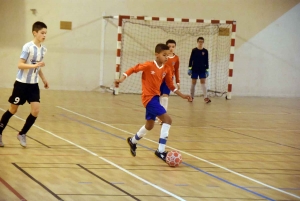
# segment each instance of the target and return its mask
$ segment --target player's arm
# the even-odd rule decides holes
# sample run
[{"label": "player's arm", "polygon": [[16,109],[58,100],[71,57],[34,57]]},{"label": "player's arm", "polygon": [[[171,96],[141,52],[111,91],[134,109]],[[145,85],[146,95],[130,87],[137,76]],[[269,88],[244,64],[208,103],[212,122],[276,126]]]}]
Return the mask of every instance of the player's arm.
[{"label": "player's arm", "polygon": [[21,69],[30,69],[34,68],[43,67],[45,66],[45,63],[43,62],[38,62],[34,64],[28,64],[24,63],[27,61],[25,59],[21,58],[20,59],[18,64],[18,68]]},{"label": "player's arm", "polygon": [[116,85],[117,84],[121,83],[129,76],[134,73],[136,73],[142,71],[146,68],[147,68],[146,62],[145,64],[137,64],[136,66],[132,67],[125,72],[123,74],[120,79],[115,80]]},{"label": "player's arm", "polygon": [[174,66],[175,72],[175,76],[176,80],[177,88],[180,89],[180,85],[179,70],[179,57],[178,59]]},{"label": "player's arm", "polygon": [[41,69],[39,71],[39,75],[42,80],[44,84],[44,88],[48,89],[49,87],[48,81],[46,79]]},{"label": "player's arm", "polygon": [[194,58],[193,57],[194,53],[193,55],[194,51],[194,49],[193,49],[190,56],[188,68],[188,75],[191,75],[192,73],[192,67]]},{"label": "player's arm", "polygon": [[189,63],[189,67],[192,67],[194,58],[193,57],[194,53],[194,49],[193,49],[190,56]]},{"label": "player's arm", "polygon": [[209,75],[209,57],[208,53],[209,55],[208,50],[205,51],[207,51],[206,56],[206,77],[210,76]]},{"label": "player's arm", "polygon": [[179,90],[175,90],[174,93],[181,97],[181,98],[186,99],[190,101],[192,100],[191,96],[190,95],[182,94]]},{"label": "player's arm", "polygon": [[168,72],[167,73],[167,74],[165,78],[166,83],[169,89],[173,92],[178,95],[182,98],[184,99],[188,99],[189,101],[191,100],[191,96],[189,95],[182,94],[178,89],[176,89],[173,83],[172,76],[172,72],[170,71]]},{"label": "player's arm", "polygon": [[209,53],[207,49],[206,60],[206,69],[209,69]]}]

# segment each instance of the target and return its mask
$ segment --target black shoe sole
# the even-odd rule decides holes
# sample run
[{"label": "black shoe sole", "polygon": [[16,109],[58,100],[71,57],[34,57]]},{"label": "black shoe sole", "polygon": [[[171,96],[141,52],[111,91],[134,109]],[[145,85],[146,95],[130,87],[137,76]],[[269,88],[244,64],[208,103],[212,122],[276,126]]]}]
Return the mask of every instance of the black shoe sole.
[{"label": "black shoe sole", "polygon": [[130,148],[130,152],[133,157],[137,156],[136,155],[136,152],[132,151],[131,145],[129,141],[130,140],[130,136],[128,139],[127,137],[127,142]]},{"label": "black shoe sole", "polygon": [[154,155],[158,158],[165,162],[166,164],[166,160],[164,160],[160,157],[156,155],[156,152],[154,152]]}]

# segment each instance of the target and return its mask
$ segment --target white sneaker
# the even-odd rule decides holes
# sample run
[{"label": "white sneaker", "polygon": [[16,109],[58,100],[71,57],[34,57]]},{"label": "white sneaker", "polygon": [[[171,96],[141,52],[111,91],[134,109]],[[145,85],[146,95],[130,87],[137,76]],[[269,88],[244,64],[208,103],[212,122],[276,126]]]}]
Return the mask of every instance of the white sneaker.
[{"label": "white sneaker", "polygon": [[19,133],[17,136],[17,137],[20,142],[21,146],[26,147],[26,135],[24,134],[20,135]]},{"label": "white sneaker", "polygon": [[0,147],[4,147],[4,145],[2,141],[2,135],[0,135]]}]

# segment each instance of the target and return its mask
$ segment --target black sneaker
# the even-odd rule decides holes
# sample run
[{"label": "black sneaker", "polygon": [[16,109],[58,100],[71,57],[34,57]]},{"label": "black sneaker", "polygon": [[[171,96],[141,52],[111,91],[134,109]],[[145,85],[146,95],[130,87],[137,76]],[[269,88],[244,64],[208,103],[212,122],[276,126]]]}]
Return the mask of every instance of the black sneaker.
[{"label": "black sneaker", "polygon": [[136,144],[133,144],[131,140],[131,137],[128,137],[127,140],[128,145],[129,143],[131,155],[135,157],[136,155],[136,147],[137,149]]},{"label": "black sneaker", "polygon": [[166,157],[168,153],[169,152],[165,151],[161,153],[157,150],[156,149],[155,154],[156,156],[161,159],[165,162],[166,162]]}]

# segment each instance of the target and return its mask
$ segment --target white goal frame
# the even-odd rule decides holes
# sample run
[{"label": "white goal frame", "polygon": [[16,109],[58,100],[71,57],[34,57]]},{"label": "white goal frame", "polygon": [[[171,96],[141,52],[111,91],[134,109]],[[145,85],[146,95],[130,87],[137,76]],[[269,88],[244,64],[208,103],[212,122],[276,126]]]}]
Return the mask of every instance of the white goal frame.
[{"label": "white goal frame", "polygon": [[[117,37],[117,43],[116,60],[115,79],[119,79],[120,77],[120,65],[121,57],[120,59],[121,54],[122,42],[121,44],[122,38],[122,29],[123,19],[135,19],[137,20],[156,21],[181,22],[192,23],[196,23],[217,24],[232,24],[231,32],[232,32],[231,36],[230,53],[229,59],[228,74],[228,83],[227,90],[226,99],[231,99],[232,95],[232,81],[233,73],[234,53],[235,47],[236,25],[236,21],[232,20],[211,20],[199,19],[179,18],[155,17],[137,16],[120,15],[116,16],[104,16],[104,18],[111,18],[116,19],[118,20]],[[117,83],[114,88],[114,95],[117,95],[119,92],[119,87]]]}]

